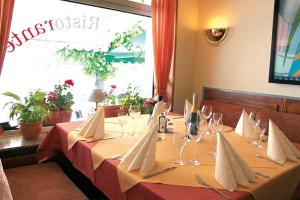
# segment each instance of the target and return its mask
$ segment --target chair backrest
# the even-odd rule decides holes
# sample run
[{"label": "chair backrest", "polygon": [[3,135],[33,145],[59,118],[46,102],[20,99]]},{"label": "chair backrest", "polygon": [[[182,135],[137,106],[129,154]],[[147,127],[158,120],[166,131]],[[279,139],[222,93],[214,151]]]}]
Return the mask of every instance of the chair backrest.
[{"label": "chair backrest", "polygon": [[268,123],[269,119],[271,119],[281,130],[289,139],[289,140],[293,142],[300,143],[300,115],[293,114],[281,112],[269,111],[264,111],[262,110],[258,112],[258,115],[261,120],[267,123]]},{"label": "chair backrest", "polygon": [[211,105],[213,109],[213,112],[218,112],[223,113],[223,124],[228,126],[235,127],[236,127],[237,124],[243,109],[248,113],[252,112],[256,112],[259,110],[255,108],[243,107],[239,105],[232,104],[223,102],[213,101],[207,100],[203,100],[202,103],[202,105]]}]

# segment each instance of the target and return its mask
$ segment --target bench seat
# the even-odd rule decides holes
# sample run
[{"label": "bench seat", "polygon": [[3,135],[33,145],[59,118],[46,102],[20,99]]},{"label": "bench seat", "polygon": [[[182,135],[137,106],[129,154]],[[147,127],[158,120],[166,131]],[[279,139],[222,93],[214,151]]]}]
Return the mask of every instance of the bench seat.
[{"label": "bench seat", "polygon": [[48,163],[38,164],[8,169],[4,170],[7,177],[13,198],[15,200],[45,200],[43,199],[52,200],[86,200],[87,198],[71,181],[64,173],[56,163],[50,162]]}]

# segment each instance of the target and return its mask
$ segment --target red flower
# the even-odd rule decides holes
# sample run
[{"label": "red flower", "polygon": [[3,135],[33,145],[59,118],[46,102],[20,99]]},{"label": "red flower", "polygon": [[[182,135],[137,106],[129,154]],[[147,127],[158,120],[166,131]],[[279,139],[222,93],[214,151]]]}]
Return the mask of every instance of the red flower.
[{"label": "red flower", "polygon": [[67,79],[69,80],[65,80],[64,84],[65,82],[65,84],[70,86],[74,86],[74,83],[72,79]]},{"label": "red flower", "polygon": [[111,88],[114,89],[117,87],[114,83],[112,86],[111,84]]},{"label": "red flower", "polygon": [[48,100],[56,100],[57,97],[55,92],[50,91],[48,94]]}]

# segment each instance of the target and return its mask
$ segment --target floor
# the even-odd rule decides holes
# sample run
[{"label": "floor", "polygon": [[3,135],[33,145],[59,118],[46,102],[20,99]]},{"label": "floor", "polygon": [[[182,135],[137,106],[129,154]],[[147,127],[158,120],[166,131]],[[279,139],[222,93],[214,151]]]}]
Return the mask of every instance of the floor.
[{"label": "floor", "polygon": [[[35,140],[24,140],[18,131],[10,131],[0,136],[0,157],[3,163],[4,168],[9,168],[33,164],[37,163],[35,156],[35,152],[39,144],[47,134],[51,127],[47,128],[44,128],[42,132],[39,137]],[[108,200],[108,198],[90,182],[90,180],[83,175],[83,174],[73,167],[72,163],[61,153],[51,161],[57,162],[62,169],[65,173],[74,183],[89,199],[94,200]]]}]

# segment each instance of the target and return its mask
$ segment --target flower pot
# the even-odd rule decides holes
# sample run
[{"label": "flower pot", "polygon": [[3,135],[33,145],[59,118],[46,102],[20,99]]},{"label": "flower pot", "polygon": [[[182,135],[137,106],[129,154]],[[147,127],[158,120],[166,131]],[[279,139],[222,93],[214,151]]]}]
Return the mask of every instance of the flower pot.
[{"label": "flower pot", "polygon": [[104,106],[104,112],[105,118],[110,117],[117,117],[119,112],[121,112],[120,107],[121,106],[115,105],[111,105],[109,106]]},{"label": "flower pot", "polygon": [[40,122],[36,123],[19,123],[20,127],[20,132],[22,135],[24,139],[26,139],[30,140],[38,138],[40,131],[41,133],[42,127],[42,123]]},{"label": "flower pot", "polygon": [[71,120],[72,114],[72,110],[61,110],[59,111],[52,111],[50,116],[46,117],[43,122],[43,126],[47,126],[54,125],[57,123],[69,122]]}]

